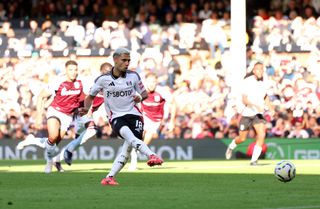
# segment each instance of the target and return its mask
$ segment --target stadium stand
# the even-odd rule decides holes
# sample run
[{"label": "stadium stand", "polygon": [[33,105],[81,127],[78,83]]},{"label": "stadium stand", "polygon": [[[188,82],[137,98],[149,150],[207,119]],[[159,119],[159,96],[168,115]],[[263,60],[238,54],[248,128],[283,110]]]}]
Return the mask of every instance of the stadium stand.
[{"label": "stadium stand", "polygon": [[[80,77],[93,78],[97,73],[99,64],[107,60],[112,51],[121,46],[130,48],[132,52],[132,60],[130,68],[135,69],[142,77],[150,71],[158,75],[161,92],[167,96],[170,105],[175,104],[179,109],[174,113],[168,104],[166,119],[159,133],[160,139],[183,138],[200,138],[208,137],[214,139],[233,137],[238,132],[237,122],[236,105],[230,92],[228,61],[230,57],[230,0],[204,1],[153,0],[139,1],[129,5],[127,1],[106,1],[90,0],[54,1],[50,0],[18,1],[5,0],[0,5],[0,138],[23,139],[28,133],[46,134],[45,122],[42,130],[35,131],[33,124],[36,109],[35,104],[39,89],[44,88],[48,82],[62,71],[64,61],[73,56],[79,61]],[[319,73],[320,62],[319,40],[320,34],[319,1],[304,1],[298,0],[274,1],[247,1],[248,6],[253,9],[248,12],[248,61],[248,70],[253,62],[262,61],[267,67],[267,74],[272,86],[269,95],[277,109],[276,117],[269,118],[268,137],[282,137],[311,138],[320,136],[320,100]],[[98,138],[110,139],[110,125],[102,118],[97,116]],[[169,114],[175,114],[175,128],[171,131],[169,121]],[[72,137],[74,133],[71,127],[68,137]]]}]

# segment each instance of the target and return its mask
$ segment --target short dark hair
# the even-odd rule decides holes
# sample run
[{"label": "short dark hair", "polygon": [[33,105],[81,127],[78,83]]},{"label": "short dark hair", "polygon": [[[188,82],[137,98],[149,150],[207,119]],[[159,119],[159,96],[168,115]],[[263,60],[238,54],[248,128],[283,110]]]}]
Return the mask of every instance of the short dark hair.
[{"label": "short dark hair", "polygon": [[258,65],[263,65],[263,63],[259,61],[255,63],[254,66],[254,67]]},{"label": "short dark hair", "polygon": [[110,63],[106,62],[102,64],[101,63],[100,70],[101,71],[106,68],[112,68],[113,67]]},{"label": "short dark hair", "polygon": [[65,68],[66,67],[70,65],[74,65],[78,66],[78,63],[76,61],[72,60],[68,60],[65,64]]}]

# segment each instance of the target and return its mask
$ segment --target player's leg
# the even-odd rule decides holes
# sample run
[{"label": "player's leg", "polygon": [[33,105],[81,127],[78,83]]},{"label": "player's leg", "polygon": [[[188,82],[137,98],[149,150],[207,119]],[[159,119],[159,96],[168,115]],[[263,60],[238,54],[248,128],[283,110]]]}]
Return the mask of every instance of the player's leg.
[{"label": "player's leg", "polygon": [[[129,169],[131,171],[133,171],[137,169],[137,165],[138,157],[137,150],[133,149],[132,148],[131,155],[131,159]],[[146,145],[149,145],[151,142],[153,138],[154,133],[150,131],[145,130],[143,139],[144,138],[143,142],[144,141]]]},{"label": "player's leg", "polygon": [[[135,171],[137,169],[138,157],[138,152],[137,150],[133,148],[131,152],[130,161],[130,165],[128,169],[130,171]],[[144,136],[145,134],[145,130],[143,135]]]},{"label": "player's leg", "polygon": [[[23,141],[18,143],[17,148],[18,150],[22,150],[23,148],[27,146],[34,145],[38,146],[44,149],[46,148],[46,143],[48,139],[49,138],[43,137],[36,137],[32,134],[29,134]],[[64,170],[61,165],[61,157],[60,152],[51,160],[53,160],[53,164],[59,172],[64,172]],[[64,151],[64,150],[65,149],[61,150]]]},{"label": "player's leg", "polygon": [[90,139],[94,137],[95,136],[97,131],[96,130],[94,124],[94,122],[92,126],[88,126],[88,128],[79,135],[67,145],[67,150],[70,152],[72,152],[79,148],[79,147]]},{"label": "player's leg", "polygon": [[132,147],[148,157],[149,157],[148,165],[151,166],[158,165],[162,165],[163,161],[160,157],[156,156],[154,152],[152,152],[148,146],[142,141],[143,127],[143,121],[142,117],[134,115],[126,115],[119,118],[114,119],[112,122],[112,127],[115,133],[116,133],[122,138],[126,140]]},{"label": "player's leg", "polygon": [[77,149],[83,144],[87,141],[92,138],[96,135],[96,129],[93,120],[88,118],[89,119],[83,119],[80,121],[79,122],[77,129],[77,133],[78,137],[77,137],[68,144],[66,149],[64,153],[64,159],[67,164],[70,165],[72,164],[72,160],[73,152]]},{"label": "player's leg", "polygon": [[55,156],[53,158],[53,165],[57,170],[59,172],[63,172],[65,171],[61,164],[61,162],[64,158],[63,159],[63,154],[66,148],[67,147],[63,147],[59,153]]},{"label": "player's leg", "polygon": [[49,107],[47,111],[47,121],[48,135],[48,139],[46,142],[46,150],[45,152],[47,160],[47,164],[45,170],[46,173],[50,173],[52,170],[53,161],[53,157],[57,154],[56,150],[57,146],[67,131],[72,121],[73,120],[72,115],[68,115],[58,111],[51,107]]},{"label": "player's leg", "polygon": [[245,141],[249,131],[249,129],[252,123],[252,118],[247,117],[243,117],[240,119],[239,126],[239,136],[238,136],[232,140],[233,141],[229,144],[225,154],[225,156],[227,160],[231,159],[233,151],[237,146],[237,145],[242,143]]},{"label": "player's leg", "polygon": [[56,150],[57,146],[56,144],[59,140],[60,142],[60,122],[57,118],[53,117],[49,118],[48,118],[47,122],[48,134],[48,140],[47,140],[45,145],[46,151],[45,151],[47,163],[45,169],[45,173],[51,173],[52,169],[53,162],[53,158],[56,154]]},{"label": "player's leg", "polygon": [[149,157],[148,164],[149,166],[160,165],[163,163],[163,160],[159,157],[152,151],[150,149],[144,142],[136,137],[133,133],[128,126],[123,126],[120,130],[120,134],[127,142],[131,144],[132,147],[148,157]]},{"label": "player's leg", "polygon": [[[131,154],[131,158],[130,165],[128,169],[131,171],[133,171],[137,169],[137,165],[138,157],[137,152],[139,152],[135,149],[132,149]],[[151,122],[151,121],[148,117],[144,117],[144,128],[143,137],[143,141],[147,144],[145,141],[146,140],[150,140],[148,137],[148,139],[146,138],[146,134],[147,130],[149,130],[153,127],[151,127],[149,122]],[[149,135],[148,133],[147,135]],[[138,137],[139,139],[139,136]]]},{"label": "player's leg", "polygon": [[[53,164],[55,168],[56,168],[58,172],[64,172],[64,170],[61,165],[61,161],[63,158],[62,152],[63,154],[65,150],[65,146],[54,158],[53,156]],[[56,145],[58,145],[63,137],[64,137],[67,131],[65,130],[67,129],[60,129],[60,138],[59,136],[57,143],[56,141]],[[64,127],[65,127],[65,125],[61,126]]]},{"label": "player's leg", "polygon": [[[130,161],[130,165],[128,169],[130,171],[135,171],[137,169],[138,157],[138,149],[137,151],[134,147],[131,152]],[[144,128],[147,128],[147,124],[148,124],[146,120],[144,120]],[[137,132],[138,136],[137,138],[139,139],[141,135],[140,131],[138,134]],[[138,127],[138,129],[139,131],[140,129],[141,131],[143,126],[141,126],[141,130],[140,127]],[[142,138],[144,137],[145,131],[144,129]],[[140,123],[140,121],[137,122]],[[141,124],[143,124],[142,121]],[[129,126],[130,128],[130,123]]]},{"label": "player's leg", "polygon": [[128,126],[122,126],[119,132],[121,137],[126,141],[134,148],[139,151],[143,154],[147,156],[154,154],[143,141],[137,138],[133,133]]},{"label": "player's leg", "polygon": [[53,157],[53,161],[55,162],[59,162],[63,161],[64,157],[63,159],[63,153],[65,152],[66,148],[67,147],[63,147],[59,153]]},{"label": "player's leg", "polygon": [[115,179],[115,177],[121,170],[124,167],[128,160],[131,152],[132,148],[131,144],[127,141],[124,141],[120,155],[118,155],[114,162],[110,171],[106,177],[107,178],[102,179],[101,184],[104,185],[118,185],[118,184]]},{"label": "player's leg", "polygon": [[256,165],[259,157],[261,153],[265,138],[266,134],[265,120],[263,119],[257,119],[255,122],[255,124],[253,126],[256,133],[256,144],[255,144],[251,159],[250,164],[252,165]]},{"label": "player's leg", "polygon": [[248,133],[247,129],[246,131],[239,131],[239,136],[233,139],[231,143],[229,145],[226,151],[225,155],[227,160],[231,159],[233,151],[237,146],[239,144],[246,140],[246,138]]},{"label": "player's leg", "polygon": [[154,121],[149,118],[146,115],[144,118],[144,133],[143,140],[145,144],[149,145],[152,141],[157,135],[157,133],[161,124],[161,121]]},{"label": "player's leg", "polygon": [[24,148],[24,147],[32,145],[35,145],[40,147],[44,149],[45,148],[45,144],[47,140],[47,138],[37,137],[36,138],[33,134],[29,134],[24,140],[18,143],[17,148],[19,150],[25,149]]},{"label": "player's leg", "polygon": [[130,154],[130,159],[131,159],[129,168],[127,169],[130,171],[135,171],[137,168],[137,163],[138,159],[137,150],[133,149],[132,150]]}]

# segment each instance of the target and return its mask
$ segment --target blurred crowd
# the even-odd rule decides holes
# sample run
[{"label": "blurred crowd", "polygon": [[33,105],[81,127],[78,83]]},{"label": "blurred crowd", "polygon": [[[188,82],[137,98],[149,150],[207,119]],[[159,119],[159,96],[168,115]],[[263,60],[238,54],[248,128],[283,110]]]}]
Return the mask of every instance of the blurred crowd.
[{"label": "blurred crowd", "polygon": [[[0,61],[0,138],[22,139],[29,133],[46,136],[46,122],[44,117],[42,130],[35,130],[33,123],[37,112],[36,105],[37,96],[42,89],[47,87],[48,83],[63,72],[66,59],[75,59],[79,64],[79,78],[85,80],[87,90],[99,72],[99,65],[106,61],[113,62],[107,51],[111,52],[118,47],[127,47],[132,51],[130,69],[136,70],[143,78],[149,71],[158,75],[158,91],[163,94],[167,102],[164,120],[159,131],[159,139],[177,138],[194,139],[210,138],[215,139],[235,137],[238,133],[239,110],[230,79],[232,71],[230,64],[230,1],[185,1],[171,0],[141,1],[130,6],[126,1],[92,1],[88,0],[56,1],[45,0],[34,1],[29,5],[30,9],[24,10],[20,8],[24,1],[8,1],[0,4],[0,46],[3,57]],[[263,62],[266,68],[266,77],[269,81],[271,88],[268,94],[276,108],[276,114],[272,116],[267,112],[265,116],[268,122],[268,137],[311,138],[320,137],[320,52],[318,48],[320,20],[319,16],[320,2],[316,0],[271,0],[267,7],[258,8],[249,21],[247,57],[248,72],[255,61]],[[102,108],[95,115],[98,131],[98,138],[109,139],[112,135],[110,126],[106,119]],[[97,51],[102,56],[88,57],[85,50]],[[74,137],[74,130],[71,126],[67,138]],[[58,57],[55,52],[61,52]],[[20,20],[17,25],[16,19]]]}]

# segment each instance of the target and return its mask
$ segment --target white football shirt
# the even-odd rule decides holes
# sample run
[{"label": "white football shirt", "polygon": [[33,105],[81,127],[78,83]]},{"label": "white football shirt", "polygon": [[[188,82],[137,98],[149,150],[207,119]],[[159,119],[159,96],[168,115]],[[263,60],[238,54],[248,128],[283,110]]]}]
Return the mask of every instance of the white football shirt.
[{"label": "white football shirt", "polygon": [[110,121],[115,118],[120,117],[127,114],[131,114],[141,116],[141,112],[137,105],[134,101],[134,97],[137,91],[140,95],[145,89],[140,77],[136,72],[128,70],[127,71],[124,77],[115,78],[112,74],[113,68],[112,71],[106,74],[100,76],[96,79],[94,84],[91,88],[89,93],[91,96],[95,96],[101,91],[103,92],[105,108]]},{"label": "white football shirt", "polygon": [[[244,79],[241,91],[242,91],[242,95],[246,95],[248,99],[250,102],[258,105],[264,107],[265,105],[265,97],[267,96],[267,92],[269,88],[270,88],[269,83],[266,79],[260,81],[256,80],[255,76],[252,75],[247,78]],[[244,116],[250,117],[260,113],[262,114],[264,112],[259,112],[256,108],[252,107],[245,106],[243,111],[242,114]]]}]

